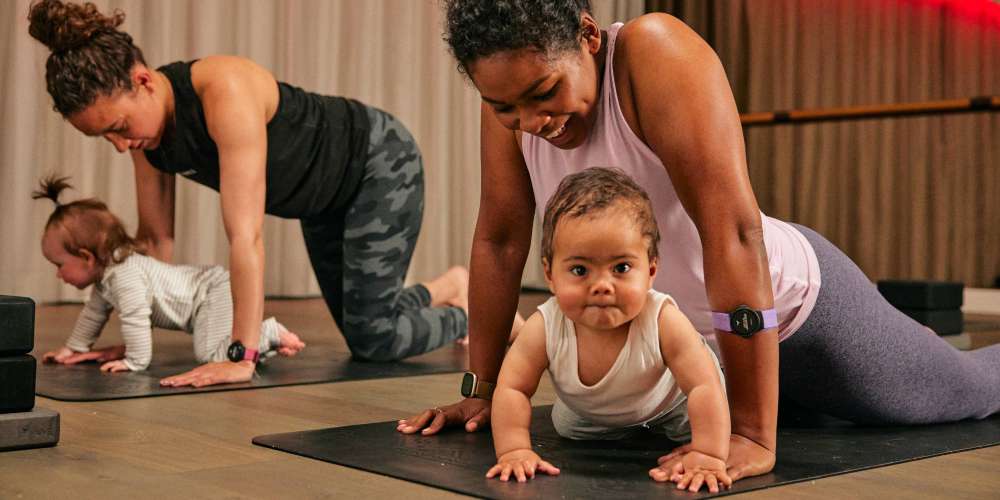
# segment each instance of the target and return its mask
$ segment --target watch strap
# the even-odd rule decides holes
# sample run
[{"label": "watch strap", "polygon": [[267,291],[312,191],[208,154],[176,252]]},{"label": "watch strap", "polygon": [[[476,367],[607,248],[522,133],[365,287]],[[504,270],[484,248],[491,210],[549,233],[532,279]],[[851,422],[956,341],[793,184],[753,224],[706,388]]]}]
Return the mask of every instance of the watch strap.
[{"label": "watch strap", "polygon": [[260,356],[260,351],[252,349],[246,348],[245,351],[243,360],[249,360],[255,363],[259,362]]},{"label": "watch strap", "polygon": [[[712,315],[713,323],[713,327],[718,330],[728,332],[732,332],[730,313],[722,312],[713,312]],[[773,328],[778,326],[777,314],[775,309],[771,308],[766,310],[760,311],[763,319],[762,329],[766,329]]]},{"label": "watch strap", "polygon": [[480,399],[491,400],[496,384],[494,383],[484,381],[477,379],[477,380],[470,397],[474,397]]}]

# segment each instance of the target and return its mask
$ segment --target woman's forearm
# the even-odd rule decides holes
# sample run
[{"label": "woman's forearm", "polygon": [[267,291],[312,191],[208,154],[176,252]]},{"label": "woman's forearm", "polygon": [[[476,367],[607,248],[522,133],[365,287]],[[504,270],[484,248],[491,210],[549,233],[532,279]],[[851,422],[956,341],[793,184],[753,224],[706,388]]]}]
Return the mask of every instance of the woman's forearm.
[{"label": "woman's forearm", "polygon": [[482,380],[492,382],[497,380],[512,325],[513,318],[517,310],[521,276],[528,251],[517,245],[478,239],[473,246],[470,268],[469,306],[470,310],[469,335],[470,345],[470,369]]},{"label": "woman's forearm", "polygon": [[[733,433],[742,435],[771,450],[775,450],[776,440],[778,389],[778,357],[777,328],[758,332],[748,339],[725,332],[718,332],[717,336],[726,371],[726,378]],[[726,312],[742,304],[760,310],[773,308],[773,294],[762,230],[756,227],[741,231],[738,238],[719,238],[727,243],[705,245],[705,277],[708,296],[712,310]]]},{"label": "woman's forearm", "polygon": [[150,235],[137,235],[137,239],[140,244],[144,246],[147,255],[163,262],[172,262],[172,257],[174,242],[173,238],[155,238]]},{"label": "woman's forearm", "polygon": [[263,315],[263,294],[264,250],[262,238],[258,235],[255,237],[233,238],[230,242],[231,291],[233,300],[233,340],[239,340],[247,349],[258,349],[261,323]]}]

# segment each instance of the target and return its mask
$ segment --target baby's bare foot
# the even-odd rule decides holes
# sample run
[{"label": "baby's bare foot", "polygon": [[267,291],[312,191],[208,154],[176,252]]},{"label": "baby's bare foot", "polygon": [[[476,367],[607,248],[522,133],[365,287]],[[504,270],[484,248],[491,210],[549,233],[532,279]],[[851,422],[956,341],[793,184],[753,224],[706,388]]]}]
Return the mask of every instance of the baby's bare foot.
[{"label": "baby's bare foot", "polygon": [[277,328],[278,328],[279,344],[277,351],[280,355],[289,357],[294,356],[300,352],[306,345],[297,335],[285,328],[282,324],[278,323]]}]

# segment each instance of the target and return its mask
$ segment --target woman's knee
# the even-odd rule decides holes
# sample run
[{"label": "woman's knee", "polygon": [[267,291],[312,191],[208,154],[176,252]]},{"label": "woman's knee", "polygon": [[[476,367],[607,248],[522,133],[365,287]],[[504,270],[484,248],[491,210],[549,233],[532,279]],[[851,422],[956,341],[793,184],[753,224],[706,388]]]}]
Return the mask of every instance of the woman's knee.
[{"label": "woman's knee", "polygon": [[401,359],[405,350],[401,344],[397,330],[396,322],[386,319],[351,321],[349,318],[345,325],[343,333],[354,358],[363,361],[374,361],[378,362],[393,361]]}]

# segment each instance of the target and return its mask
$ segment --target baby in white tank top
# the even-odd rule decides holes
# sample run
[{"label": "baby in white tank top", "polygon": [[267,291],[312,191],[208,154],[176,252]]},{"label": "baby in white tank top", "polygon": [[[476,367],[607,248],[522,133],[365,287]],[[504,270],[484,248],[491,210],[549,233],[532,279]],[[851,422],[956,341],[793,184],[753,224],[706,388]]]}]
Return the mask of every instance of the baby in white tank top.
[{"label": "baby in white tank top", "polygon": [[681,461],[665,472],[655,467],[649,472],[653,480],[691,483],[691,478],[702,475],[697,484],[730,486],[731,481],[726,472],[730,430],[730,418],[718,359],[670,296],[651,290],[658,264],[659,233],[648,195],[630,178],[618,169],[590,168],[565,178],[546,206],[543,225],[542,257],[547,282],[554,296],[526,321],[504,360],[492,403],[492,426],[497,462],[486,476],[525,481],[538,471],[555,475],[560,470],[532,451],[529,433],[532,397],[544,371],[548,368],[558,399],[551,414],[558,434],[573,439],[619,439],[643,430],[661,429],[671,441],[690,441]]}]

